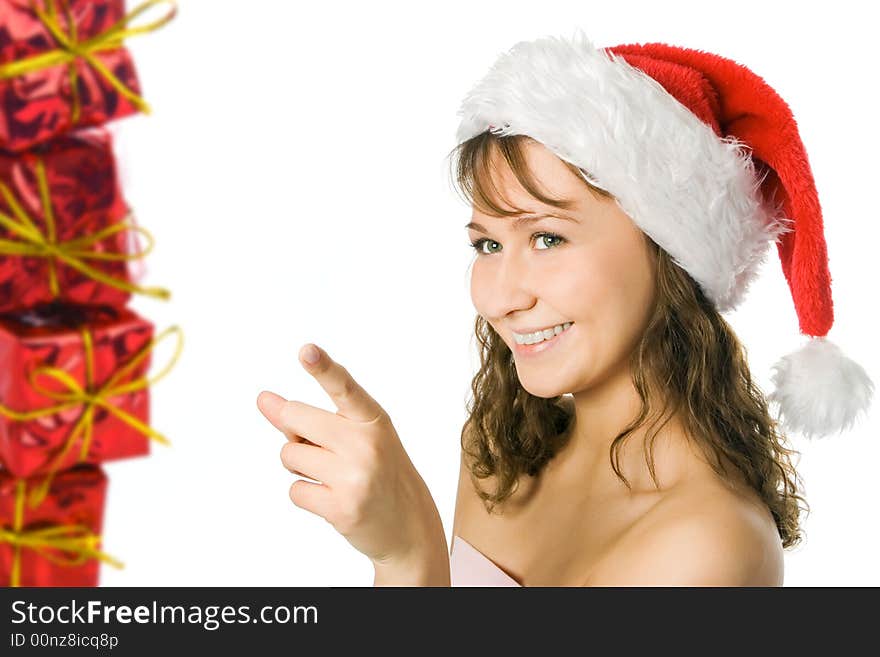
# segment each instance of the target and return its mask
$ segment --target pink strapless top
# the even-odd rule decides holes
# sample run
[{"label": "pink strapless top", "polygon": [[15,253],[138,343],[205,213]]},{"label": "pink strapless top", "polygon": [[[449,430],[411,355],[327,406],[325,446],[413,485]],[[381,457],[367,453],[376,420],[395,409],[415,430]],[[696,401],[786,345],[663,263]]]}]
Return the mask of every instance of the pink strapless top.
[{"label": "pink strapless top", "polygon": [[451,586],[514,587],[521,587],[521,585],[487,557],[459,536],[453,534],[450,561]]}]

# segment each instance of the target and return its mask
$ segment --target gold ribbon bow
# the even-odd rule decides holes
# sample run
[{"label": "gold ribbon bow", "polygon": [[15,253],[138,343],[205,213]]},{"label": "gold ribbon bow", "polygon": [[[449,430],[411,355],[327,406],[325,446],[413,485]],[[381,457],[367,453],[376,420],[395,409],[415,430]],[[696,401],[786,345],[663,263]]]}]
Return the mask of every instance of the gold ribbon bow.
[{"label": "gold ribbon bow", "polygon": [[[98,559],[117,568],[123,568],[124,564],[99,549],[100,536],[91,531],[89,527],[81,524],[64,524],[35,529],[23,529],[25,490],[25,480],[16,481],[14,518],[11,530],[0,527],[0,543],[6,542],[13,546],[13,555],[9,587],[19,587],[21,575],[21,548],[27,548],[36,551],[44,558],[56,564],[66,566],[78,566],[90,559]],[[65,553],[74,553],[74,557],[54,555],[50,550],[55,550]]]},{"label": "gold ribbon bow", "polygon": [[[43,159],[37,159],[35,169],[47,232],[42,233],[7,186],[0,180],[0,193],[15,217],[0,212],[0,224],[21,240],[0,239],[0,254],[48,258],[49,284],[53,298],[61,295],[55,261],[62,262],[96,281],[130,292],[134,292],[166,300],[170,297],[170,290],[158,287],[144,287],[115,278],[88,264],[84,260],[128,260],[144,258],[153,248],[154,238],[146,229],[132,224],[126,219],[90,235],[62,242],[57,241],[54,214]],[[89,247],[112,235],[125,230],[134,230],[144,235],[149,240],[146,250],[136,253],[105,253]]]},{"label": "gold ribbon bow", "polygon": [[[94,53],[121,48],[126,37],[154,31],[170,21],[176,14],[177,8],[175,0],[146,0],[105,31],[85,41],[78,40],[76,27],[67,0],[63,2],[69,33],[65,33],[59,21],[54,0],[47,0],[48,11],[41,8],[35,0],[30,0],[32,9],[58,44],[58,48],[16,61],[0,65],[0,80],[14,77],[60,64],[68,64],[68,72],[73,98],[72,123],[77,123],[80,113],[80,101],[77,86],[77,60],[82,59],[109,82],[116,90],[146,115],[151,111],[146,101],[122,83],[117,76],[96,57]],[[164,2],[171,5],[170,11],[158,20],[139,27],[127,27],[131,21],[152,6]]]},{"label": "gold ribbon bow", "polygon": [[[92,335],[87,327],[80,328],[85,354],[86,372],[86,386],[82,387],[68,372],[62,369],[48,366],[39,367],[29,373],[30,385],[41,394],[61,402],[55,406],[24,412],[18,412],[0,404],[0,413],[18,421],[27,421],[38,417],[47,416],[81,404],[85,404],[85,409],[56,455],[49,464],[47,477],[31,492],[30,503],[33,508],[45,498],[54,475],[59,468],[67,453],[80,435],[84,434],[78,460],[83,461],[87,457],[91,441],[95,408],[100,406],[130,426],[148,437],[166,445],[171,444],[163,435],[127,412],[110,402],[111,398],[149,387],[167,375],[179,358],[183,344],[182,330],[176,325],[166,329],[148,343],[120,368],[101,386],[96,388],[93,383],[94,371]],[[171,360],[156,376],[149,378],[142,376],[126,383],[116,383],[150,353],[157,343],[172,333],[178,336],[177,346]],[[41,374],[52,377],[67,388],[66,393],[49,390],[39,385],[36,379]]]}]

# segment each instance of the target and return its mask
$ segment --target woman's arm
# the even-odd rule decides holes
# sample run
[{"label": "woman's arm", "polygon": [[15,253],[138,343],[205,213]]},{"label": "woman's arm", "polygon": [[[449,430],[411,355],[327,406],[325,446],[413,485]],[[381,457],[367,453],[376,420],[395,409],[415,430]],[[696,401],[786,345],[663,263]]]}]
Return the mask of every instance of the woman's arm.
[{"label": "woman's arm", "polygon": [[416,544],[422,547],[409,558],[404,557],[387,562],[374,562],[374,586],[450,586],[450,571],[449,550],[442,522],[434,500],[423,486],[424,494],[420,502],[425,520],[423,534]]}]

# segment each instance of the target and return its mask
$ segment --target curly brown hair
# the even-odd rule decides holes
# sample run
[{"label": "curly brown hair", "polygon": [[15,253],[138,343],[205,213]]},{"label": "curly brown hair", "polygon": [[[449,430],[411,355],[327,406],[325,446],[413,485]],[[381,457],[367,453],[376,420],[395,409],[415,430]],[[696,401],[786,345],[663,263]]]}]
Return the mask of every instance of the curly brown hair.
[{"label": "curly brown hair", "polygon": [[[652,441],[669,419],[678,413],[689,439],[701,449],[714,471],[725,481],[734,481],[721,455],[736,467],[772,512],[784,549],[802,542],[799,501],[804,502],[803,510],[810,513],[804,497],[798,491],[803,484],[791,460],[797,452],[785,447],[777,419],[771,417],[765,395],[751,378],[745,347],[691,276],[674,262],[670,255],[645,234],[656,266],[656,301],[643,335],[630,357],[630,374],[641,401],[641,412],[613,439],[609,456],[614,473],[630,488],[630,484],[619,468],[619,452],[625,437],[650,421],[649,430],[667,415],[647,441],[646,462],[656,487]],[[512,495],[522,475],[536,476],[547,462],[568,442],[574,414],[564,395],[544,399],[528,393],[519,382],[512,354],[505,342],[481,315],[476,315],[475,332],[479,346],[480,366],[471,383],[471,397],[467,404],[468,416],[461,431],[461,446],[477,491],[489,512]],[[523,135],[499,136],[485,131],[453,148],[453,184],[469,204],[492,216],[511,216],[526,212],[521,208],[505,209],[494,200],[500,196],[491,174],[493,152],[501,154],[521,185],[531,196],[553,207],[569,209],[574,201],[546,196],[536,182],[524,155],[524,145],[535,140]],[[562,161],[597,197],[614,198],[611,194],[590,184],[575,165]],[[495,476],[498,487],[490,493],[479,488],[475,480]],[[652,390],[664,390],[663,400],[652,399]],[[658,400],[663,404],[659,412],[651,413]]]}]

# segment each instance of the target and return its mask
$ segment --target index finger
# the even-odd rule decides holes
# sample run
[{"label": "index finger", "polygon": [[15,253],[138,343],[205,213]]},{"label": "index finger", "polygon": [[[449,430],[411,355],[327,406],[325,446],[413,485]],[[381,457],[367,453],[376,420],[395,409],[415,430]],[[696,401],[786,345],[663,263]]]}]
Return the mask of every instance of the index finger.
[{"label": "index finger", "polygon": [[[338,414],[352,420],[368,423],[378,418],[385,410],[369,395],[341,364],[337,363],[322,349],[316,345],[310,344],[304,346],[299,353],[300,361],[308,371],[312,374],[329,396],[338,409]],[[310,347],[314,347],[320,356],[316,363],[311,363],[304,359],[304,355]]]}]

